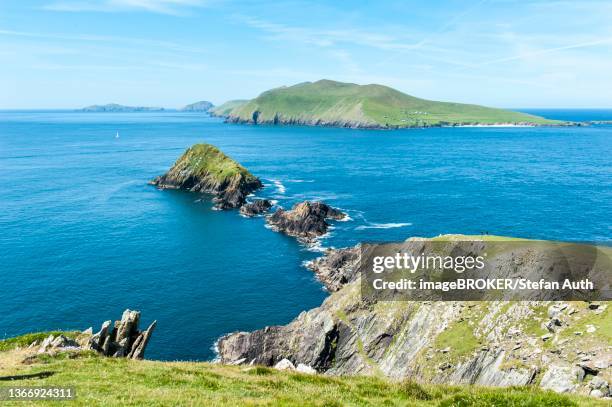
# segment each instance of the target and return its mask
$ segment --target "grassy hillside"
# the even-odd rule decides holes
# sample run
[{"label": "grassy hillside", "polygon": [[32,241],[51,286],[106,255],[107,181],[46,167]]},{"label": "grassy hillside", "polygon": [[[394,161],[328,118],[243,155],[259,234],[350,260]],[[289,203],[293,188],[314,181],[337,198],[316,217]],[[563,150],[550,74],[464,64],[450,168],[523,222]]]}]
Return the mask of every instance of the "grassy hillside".
[{"label": "grassy hillside", "polygon": [[[421,385],[411,382],[394,382],[374,377],[333,377],[286,372],[259,366],[228,366],[199,362],[171,362],[139,361],[101,357],[89,351],[79,354],[61,353],[54,356],[44,355],[29,359],[26,365],[21,361],[34,351],[5,348],[0,353],[0,381],[3,377],[47,372],[48,377],[26,379],[8,382],[2,380],[2,386],[75,386],[77,398],[71,405],[119,405],[132,406],[199,405],[231,406],[244,405],[305,406],[364,406],[368,405],[407,406],[605,406],[605,402],[585,397],[561,395],[526,387],[498,389],[463,386]],[[2,404],[20,406],[37,404],[22,401]],[[50,402],[46,405],[64,405],[64,402]]]},{"label": "grassy hillside", "polygon": [[359,85],[328,80],[321,80],[313,83],[309,82],[270,90],[245,104],[233,108],[227,114],[230,120],[240,122],[273,123],[344,126],[349,127],[406,127],[481,124],[489,125],[498,124],[509,124],[555,125],[562,123],[523,113],[474,105],[431,101],[414,97],[385,86],[373,84],[367,85]]},{"label": "grassy hillside", "polygon": [[195,144],[186,151],[177,161],[169,173],[172,174],[176,173],[180,174],[184,174],[188,173],[198,179],[202,179],[206,177],[213,178],[220,184],[229,183],[235,176],[240,174],[248,182],[256,181],[256,177],[250,173],[247,169],[226,155],[215,146],[208,144]]},{"label": "grassy hillside", "polygon": [[213,107],[210,111],[213,115],[218,116],[225,116],[229,114],[234,109],[247,103],[249,100],[232,100],[222,104],[218,106]]}]

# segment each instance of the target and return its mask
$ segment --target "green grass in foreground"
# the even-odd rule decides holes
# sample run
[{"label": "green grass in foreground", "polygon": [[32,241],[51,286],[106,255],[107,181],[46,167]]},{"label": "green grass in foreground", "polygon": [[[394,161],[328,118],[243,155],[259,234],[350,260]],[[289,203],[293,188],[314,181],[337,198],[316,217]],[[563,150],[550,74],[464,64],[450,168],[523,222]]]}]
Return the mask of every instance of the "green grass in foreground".
[{"label": "green grass in foreground", "polygon": [[[522,387],[499,389],[464,386],[421,385],[411,382],[394,382],[374,377],[332,377],[285,372],[265,367],[225,366],[200,362],[173,362],[137,361],[101,357],[87,352],[80,358],[74,359],[46,357],[43,362],[32,365],[16,364],[0,368],[0,376],[46,372],[54,372],[52,376],[42,379],[32,379],[9,382],[0,381],[0,385],[39,386],[75,386],[77,397],[70,405],[121,405],[134,406],[203,405],[226,406],[250,405],[299,406],[366,406],[373,405],[396,406],[578,406],[586,405],[603,406],[602,402],[584,397],[561,395],[532,388]],[[26,406],[35,403],[21,402],[6,403],[2,405]],[[47,402],[46,405],[65,405],[65,402]]]},{"label": "green grass in foreground", "polygon": [[67,337],[74,339],[80,332],[62,331],[52,331],[48,332],[34,333],[22,335],[17,337],[0,340],[0,352],[14,349],[18,347],[23,348],[28,346],[36,341],[41,342],[46,338],[51,335],[56,336],[62,334]]}]

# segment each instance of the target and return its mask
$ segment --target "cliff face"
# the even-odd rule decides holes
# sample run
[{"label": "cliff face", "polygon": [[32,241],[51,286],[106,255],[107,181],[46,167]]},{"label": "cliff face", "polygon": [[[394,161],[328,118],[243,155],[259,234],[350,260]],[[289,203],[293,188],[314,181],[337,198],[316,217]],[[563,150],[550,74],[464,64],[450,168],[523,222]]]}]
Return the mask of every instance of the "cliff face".
[{"label": "cliff face", "polygon": [[213,194],[216,208],[223,209],[238,208],[246,202],[246,196],[263,186],[260,180],[239,164],[224,154],[214,146],[206,144],[198,144],[191,147],[181,156],[167,173],[152,180],[151,184],[163,189],[181,189],[195,192]]},{"label": "cliff face", "polygon": [[608,395],[611,376],[612,350],[610,332],[612,317],[605,303],[568,302],[448,301],[388,301],[364,300],[361,295],[359,275],[353,271],[359,259],[357,249],[329,250],[324,258],[311,263],[310,267],[332,293],[320,307],[302,313],[288,325],[271,327],[252,332],[239,332],[228,335],[217,341],[221,363],[249,363],[273,365],[285,358],[295,364],[302,363],[328,375],[382,375],[394,378],[408,378],[422,382],[456,384],[475,384],[487,386],[505,386],[535,384],[559,392],[573,392],[603,396]]}]

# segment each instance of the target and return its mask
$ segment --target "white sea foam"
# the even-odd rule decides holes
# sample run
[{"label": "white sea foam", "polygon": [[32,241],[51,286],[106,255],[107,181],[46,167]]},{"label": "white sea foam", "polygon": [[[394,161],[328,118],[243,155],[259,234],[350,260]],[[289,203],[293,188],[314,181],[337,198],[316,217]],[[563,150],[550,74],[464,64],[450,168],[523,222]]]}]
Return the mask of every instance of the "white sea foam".
[{"label": "white sea foam", "polygon": [[276,188],[278,194],[285,194],[286,190],[286,188],[283,183],[279,180],[272,180],[272,181]]},{"label": "white sea foam", "polygon": [[311,183],[315,182],[314,180],[310,180],[294,179],[290,179],[286,181],[288,182],[295,183]]},{"label": "white sea foam", "polygon": [[358,227],[354,228],[357,230],[374,229],[382,229],[399,228],[408,226],[412,226],[412,223],[372,223],[374,224],[356,226]]}]

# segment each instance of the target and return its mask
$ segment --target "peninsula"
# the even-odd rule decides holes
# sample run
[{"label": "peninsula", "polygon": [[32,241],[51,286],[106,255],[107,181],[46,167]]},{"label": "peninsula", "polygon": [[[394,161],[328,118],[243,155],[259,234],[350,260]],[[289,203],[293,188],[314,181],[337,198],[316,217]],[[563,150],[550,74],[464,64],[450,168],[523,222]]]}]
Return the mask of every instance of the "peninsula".
[{"label": "peninsula", "polygon": [[212,114],[225,117],[228,122],[257,124],[326,126],[356,128],[385,129],[420,127],[463,126],[477,125],[490,126],[522,126],[567,125],[567,123],[519,112],[468,104],[431,101],[411,96],[386,86],[376,84],[360,85],[329,80],[320,80],[316,82],[306,82],[291,86],[272,89],[247,102],[241,101],[232,101],[213,109]]}]

